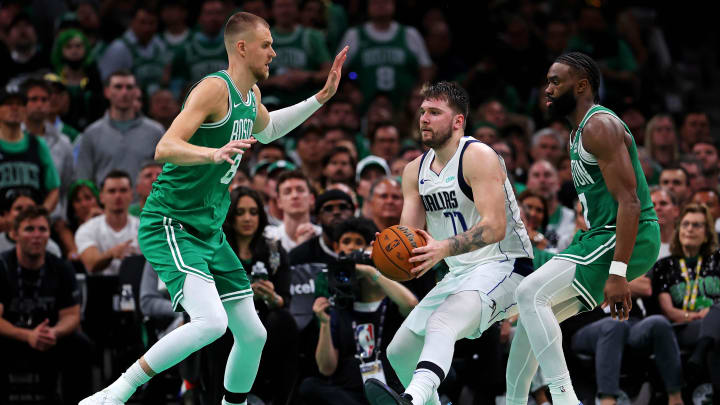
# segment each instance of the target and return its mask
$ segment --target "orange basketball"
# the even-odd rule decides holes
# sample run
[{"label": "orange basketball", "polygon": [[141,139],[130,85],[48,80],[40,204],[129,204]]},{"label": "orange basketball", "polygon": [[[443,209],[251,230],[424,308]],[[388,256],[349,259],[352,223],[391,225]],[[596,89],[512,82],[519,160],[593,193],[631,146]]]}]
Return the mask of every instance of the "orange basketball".
[{"label": "orange basketball", "polygon": [[426,242],[425,238],[414,228],[400,225],[396,225],[385,229],[378,236],[372,251],[372,258],[376,268],[384,275],[389,278],[396,281],[408,281],[416,276],[409,271],[418,265],[418,263],[409,263],[409,258],[413,256],[412,251],[415,248],[425,246]]}]

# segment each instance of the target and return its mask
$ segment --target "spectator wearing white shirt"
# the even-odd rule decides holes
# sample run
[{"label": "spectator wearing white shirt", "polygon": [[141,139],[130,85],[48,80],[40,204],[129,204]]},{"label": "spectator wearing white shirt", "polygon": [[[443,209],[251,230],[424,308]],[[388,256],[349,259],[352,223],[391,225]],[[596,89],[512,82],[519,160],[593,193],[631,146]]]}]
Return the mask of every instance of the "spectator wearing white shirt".
[{"label": "spectator wearing white shirt", "polygon": [[280,225],[267,227],[265,231],[266,237],[280,241],[284,249],[288,252],[298,245],[321,233],[322,228],[311,223],[310,216],[311,210],[314,206],[315,200],[309,181],[298,169],[280,174],[277,180],[277,204],[283,215],[283,221]]},{"label": "spectator wearing white shirt", "polygon": [[82,262],[89,273],[94,274],[112,275],[117,274],[122,259],[131,254],[139,253],[137,238],[139,223],[139,219],[129,214],[128,210],[132,197],[131,179],[127,173],[119,170],[113,170],[106,176],[101,185],[100,200],[104,207],[104,213],[85,222],[78,229],[75,236],[76,245]]}]

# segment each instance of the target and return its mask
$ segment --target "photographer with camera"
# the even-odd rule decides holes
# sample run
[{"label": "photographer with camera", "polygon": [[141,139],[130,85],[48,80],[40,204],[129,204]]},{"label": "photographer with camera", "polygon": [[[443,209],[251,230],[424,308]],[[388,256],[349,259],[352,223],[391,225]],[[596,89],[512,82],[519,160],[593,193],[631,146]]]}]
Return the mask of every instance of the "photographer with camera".
[{"label": "photographer with camera", "polygon": [[[333,247],[339,258],[337,263],[329,265],[327,271],[318,275],[316,282],[318,295],[313,306],[313,310],[320,326],[320,334],[315,353],[316,361],[321,374],[327,378],[311,377],[304,380],[300,387],[300,394],[307,403],[326,404],[367,405],[363,392],[363,382],[368,378],[377,378],[387,382],[392,386],[399,386],[399,381],[387,360],[385,349],[404,319],[419,301],[406,287],[385,277],[373,266],[369,254],[363,252],[370,244],[377,230],[372,221],[362,218],[350,218],[339,225],[334,232]],[[321,287],[327,285],[327,290]]]}]

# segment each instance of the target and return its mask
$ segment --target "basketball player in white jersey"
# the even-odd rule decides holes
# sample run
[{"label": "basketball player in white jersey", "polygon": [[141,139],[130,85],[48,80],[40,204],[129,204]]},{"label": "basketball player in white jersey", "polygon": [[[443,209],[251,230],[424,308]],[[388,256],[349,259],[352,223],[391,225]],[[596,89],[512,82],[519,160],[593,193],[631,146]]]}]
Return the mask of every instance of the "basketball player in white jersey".
[{"label": "basketball player in white jersey", "polygon": [[[388,347],[387,357],[406,390],[399,394],[378,380],[368,379],[365,384],[365,394],[372,405],[440,405],[436,390],[450,369],[455,341],[464,338],[476,338],[493,323],[517,313],[514,293],[519,282],[532,271],[532,248],[501,158],[488,146],[472,138],[463,136],[468,112],[468,94],[455,83],[441,82],[424,89],[419,121],[423,143],[432,149],[405,166],[402,182],[404,203],[400,224],[418,228],[427,241],[427,245],[413,250],[414,273],[419,277],[444,258],[451,271],[437,284],[408,316]],[[426,224],[428,232],[422,231]]]}]

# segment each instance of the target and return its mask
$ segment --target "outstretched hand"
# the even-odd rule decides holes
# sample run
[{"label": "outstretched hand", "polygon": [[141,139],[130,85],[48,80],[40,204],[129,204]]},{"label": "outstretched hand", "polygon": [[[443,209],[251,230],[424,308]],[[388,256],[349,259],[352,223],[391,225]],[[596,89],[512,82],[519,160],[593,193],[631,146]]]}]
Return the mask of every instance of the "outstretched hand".
[{"label": "outstretched hand", "polygon": [[237,154],[243,154],[245,150],[250,148],[257,140],[253,137],[247,139],[233,140],[229,142],[220,148],[215,150],[212,155],[212,162],[219,165],[225,161],[231,164],[234,164],[234,159]]},{"label": "outstretched hand", "polygon": [[318,92],[316,96],[317,100],[322,104],[324,104],[336,93],[342,73],[342,67],[347,57],[349,47],[345,46],[337,55],[329,72],[327,80],[323,89]]}]

